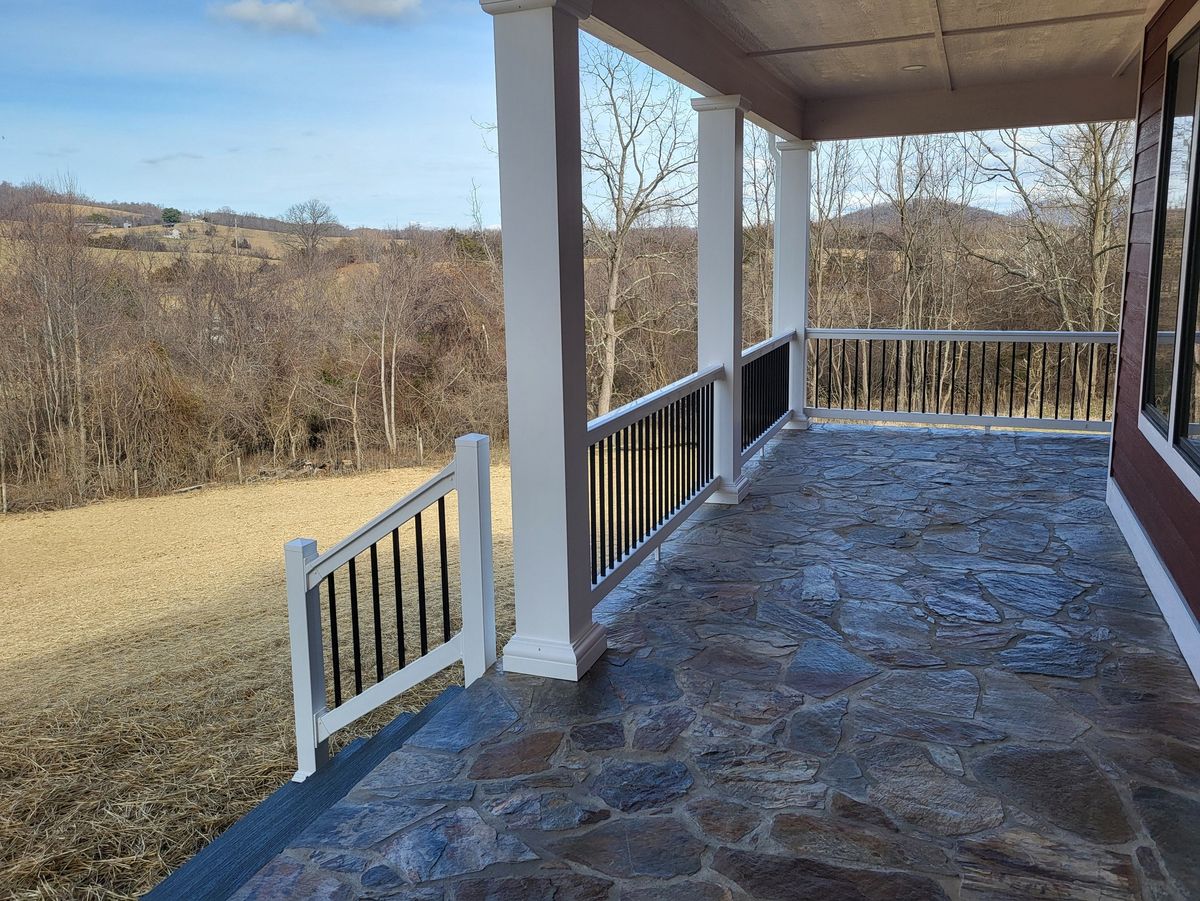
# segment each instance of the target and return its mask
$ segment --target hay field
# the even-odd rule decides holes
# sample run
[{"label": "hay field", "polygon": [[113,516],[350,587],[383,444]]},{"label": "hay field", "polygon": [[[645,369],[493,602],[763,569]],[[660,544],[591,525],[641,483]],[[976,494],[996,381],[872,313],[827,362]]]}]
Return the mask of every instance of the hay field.
[{"label": "hay field", "polygon": [[[283,541],[297,536],[314,537],[323,550],[436,472],[426,468],[210,489],[183,495],[101,503],[81,509],[0,517],[0,572],[7,595],[0,665],[0,896],[16,898],[127,898],[146,890],[291,776],[294,767],[290,675],[282,565]],[[502,642],[512,631],[511,526],[507,468],[492,470],[498,627]],[[427,682],[399,702],[397,709],[418,709],[449,680]]]}]

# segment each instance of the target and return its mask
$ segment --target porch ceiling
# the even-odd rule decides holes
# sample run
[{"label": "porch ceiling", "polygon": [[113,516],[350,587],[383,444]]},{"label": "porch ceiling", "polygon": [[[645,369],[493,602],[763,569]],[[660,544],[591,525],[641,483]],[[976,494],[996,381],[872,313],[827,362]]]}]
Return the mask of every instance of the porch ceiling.
[{"label": "porch ceiling", "polygon": [[809,0],[661,0],[651,5],[628,0],[595,0],[592,19],[584,27],[705,93],[741,93],[749,98],[759,121],[796,138],[828,139],[1047,124],[1132,117],[1136,107],[1138,56],[1149,0]]}]

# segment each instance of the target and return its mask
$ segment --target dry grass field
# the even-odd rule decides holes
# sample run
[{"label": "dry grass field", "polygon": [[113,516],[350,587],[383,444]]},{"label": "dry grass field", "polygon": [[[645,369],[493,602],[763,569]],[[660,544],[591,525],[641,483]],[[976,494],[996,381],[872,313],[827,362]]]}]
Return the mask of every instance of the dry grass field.
[{"label": "dry grass field", "polygon": [[[429,468],[208,489],[183,495],[109,502],[72,510],[0,517],[0,572],[7,592],[0,669],[0,894],[14,898],[127,898],[148,889],[290,776],[294,767],[289,656],[282,565],[282,544],[295,536],[313,537],[323,550],[436,472]],[[498,628],[502,642],[512,632],[511,531],[507,469],[492,471]],[[396,709],[417,709],[449,682],[449,675],[425,683],[399,701]]]}]

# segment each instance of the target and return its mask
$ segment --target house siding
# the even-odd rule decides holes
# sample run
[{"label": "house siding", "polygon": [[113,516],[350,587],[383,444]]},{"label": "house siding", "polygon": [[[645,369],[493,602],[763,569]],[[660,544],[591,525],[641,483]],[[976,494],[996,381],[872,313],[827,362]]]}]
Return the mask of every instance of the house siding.
[{"label": "house siding", "polygon": [[1116,392],[1111,475],[1137,517],[1194,614],[1200,615],[1200,505],[1138,429],[1141,400],[1141,381],[1157,179],[1157,168],[1167,56],[1166,42],[1171,31],[1200,0],[1168,0],[1146,26],[1132,193],[1130,231],[1121,322],[1120,370]]}]

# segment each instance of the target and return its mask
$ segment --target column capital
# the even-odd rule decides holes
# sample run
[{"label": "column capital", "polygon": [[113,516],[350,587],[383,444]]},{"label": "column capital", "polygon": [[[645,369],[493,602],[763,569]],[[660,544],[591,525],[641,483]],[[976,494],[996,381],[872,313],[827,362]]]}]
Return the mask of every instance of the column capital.
[{"label": "column capital", "polygon": [[816,146],[816,141],[812,140],[798,140],[794,141],[778,141],[775,147],[781,152],[797,150],[813,151]]},{"label": "column capital", "polygon": [[554,8],[572,15],[581,20],[590,18],[592,10],[592,0],[480,0],[480,4],[484,12],[493,15],[547,8]]},{"label": "column capital", "polygon": [[717,95],[719,96],[697,98],[691,101],[694,111],[703,112],[723,110],[739,110],[744,113],[750,110],[750,103],[741,95]]}]

